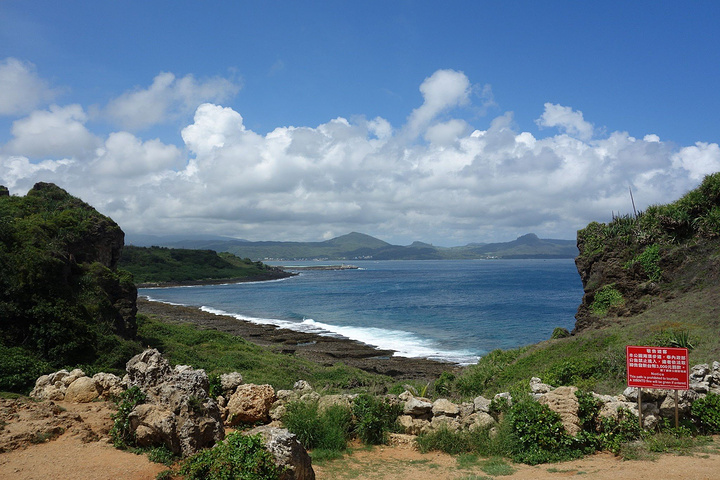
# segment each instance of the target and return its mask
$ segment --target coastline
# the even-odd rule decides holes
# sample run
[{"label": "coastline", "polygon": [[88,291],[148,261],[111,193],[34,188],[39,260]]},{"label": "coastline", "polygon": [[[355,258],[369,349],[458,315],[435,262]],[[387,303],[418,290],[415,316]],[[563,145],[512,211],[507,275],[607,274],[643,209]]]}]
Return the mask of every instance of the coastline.
[{"label": "coastline", "polygon": [[278,352],[307,359],[320,364],[329,366],[339,362],[370,372],[389,376],[399,380],[430,380],[436,378],[444,371],[458,371],[463,368],[456,364],[442,362],[420,358],[412,358],[392,356],[394,352],[390,350],[380,350],[357,341],[341,338],[331,337],[279,328],[271,325],[262,325],[237,319],[231,316],[221,315],[205,312],[195,307],[172,305],[149,300],[139,297],[137,301],[138,313],[154,317],[169,323],[191,323],[203,328],[213,329],[241,337],[254,344],[270,348]]}]

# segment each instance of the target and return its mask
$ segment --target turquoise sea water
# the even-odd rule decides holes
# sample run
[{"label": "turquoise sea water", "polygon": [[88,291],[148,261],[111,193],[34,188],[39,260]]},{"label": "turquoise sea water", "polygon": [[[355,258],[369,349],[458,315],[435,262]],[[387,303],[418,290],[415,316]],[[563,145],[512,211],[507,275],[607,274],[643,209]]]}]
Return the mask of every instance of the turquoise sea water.
[{"label": "turquoise sea water", "polygon": [[434,358],[466,364],[496,348],[511,348],[548,339],[555,327],[573,328],[575,314],[582,297],[582,287],[573,259],[553,260],[403,261],[353,261],[358,270],[304,271],[298,276],[278,281],[206,286],[153,289],[141,289],[139,293],[153,300],[198,307],[210,312],[234,315],[239,319],[328,335],[343,336],[381,348],[394,350],[401,356]]}]

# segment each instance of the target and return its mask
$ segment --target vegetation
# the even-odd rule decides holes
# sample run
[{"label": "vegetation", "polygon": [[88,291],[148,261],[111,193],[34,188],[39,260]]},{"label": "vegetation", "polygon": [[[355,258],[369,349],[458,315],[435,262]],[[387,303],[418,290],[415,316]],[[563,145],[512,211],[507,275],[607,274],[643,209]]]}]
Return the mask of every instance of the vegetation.
[{"label": "vegetation", "polygon": [[354,400],[352,411],[355,422],[355,432],[358,438],[366,444],[373,445],[386,444],[388,438],[388,434],[396,430],[396,426],[397,418],[401,411],[401,407],[395,404],[391,404],[387,399],[383,399],[367,394],[361,394]]},{"label": "vegetation", "polygon": [[136,385],[122,393],[116,400],[117,413],[112,414],[113,426],[110,431],[110,437],[115,447],[125,449],[135,446],[135,439],[131,431],[129,417],[130,414],[136,406],[145,402],[146,396]]},{"label": "vegetation", "polygon": [[384,385],[391,382],[390,378],[365,372],[339,363],[333,366],[323,366],[301,358],[290,357],[253,344],[239,337],[214,330],[206,330],[190,324],[172,324],[162,322],[152,317],[138,315],[138,338],[144,344],[158,349],[174,364],[186,364],[205,369],[211,379],[216,375],[236,371],[241,372],[245,381],[249,383],[270,384],[277,389],[290,389],[298,379],[305,379],[318,388],[323,388],[327,391],[339,391],[353,386],[363,389],[369,389],[376,385]]},{"label": "vegetation", "polygon": [[55,185],[39,183],[23,197],[0,195],[0,322],[0,388],[26,393],[31,387],[33,378],[68,365],[87,365],[111,371],[121,369],[128,358],[138,351],[139,345],[132,341],[135,331],[134,319],[131,314],[120,311],[124,299],[134,298],[135,288],[130,273],[115,269],[114,263],[122,246],[123,233],[113,221]]},{"label": "vegetation", "polygon": [[279,478],[282,472],[275,462],[271,453],[264,449],[260,435],[251,436],[244,435],[240,432],[233,432],[213,448],[205,450],[194,455],[183,461],[180,472],[188,480],[275,480]]},{"label": "vegetation", "polygon": [[229,252],[240,257],[249,257],[253,259],[269,259],[302,260],[313,259],[334,260],[371,259],[378,260],[402,260],[504,258],[574,258],[578,252],[574,240],[553,240],[539,239],[535,234],[527,234],[513,241],[493,244],[472,244],[452,248],[438,247],[420,242],[407,246],[394,245],[364,234],[354,232],[322,242],[285,242],[265,241],[259,242],[237,241],[186,241],[173,244],[189,248],[209,248],[221,252]]},{"label": "vegetation", "polygon": [[604,286],[596,292],[594,300],[590,307],[593,313],[599,316],[603,316],[607,314],[610,308],[622,305],[624,301],[621,293],[615,288],[614,284]]},{"label": "vegetation", "polygon": [[241,259],[229,253],[217,253],[211,250],[200,250],[174,249],[154,246],[149,248],[130,246],[125,246],[118,265],[133,274],[136,282],[141,283],[176,283],[232,279],[240,278],[244,279],[261,280],[280,278],[287,276],[283,271],[259,262],[253,262],[249,258]]},{"label": "vegetation", "polygon": [[320,455],[326,458],[345,451],[352,432],[352,413],[348,407],[340,405],[334,405],[320,411],[317,402],[310,402],[296,401],[287,405],[286,414],[282,417],[283,424],[288,430],[297,435],[298,440],[307,450],[313,450],[313,457]]}]

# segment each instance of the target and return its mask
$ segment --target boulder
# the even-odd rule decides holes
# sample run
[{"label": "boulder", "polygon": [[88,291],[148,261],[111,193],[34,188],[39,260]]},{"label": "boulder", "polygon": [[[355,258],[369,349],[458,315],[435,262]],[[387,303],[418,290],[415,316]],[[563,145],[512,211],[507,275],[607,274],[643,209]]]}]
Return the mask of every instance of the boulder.
[{"label": "boulder", "polygon": [[223,392],[228,396],[232,395],[239,385],[243,384],[243,378],[241,374],[237,372],[233,372],[229,373],[220,375],[221,388]]},{"label": "boulder", "polygon": [[433,406],[428,400],[421,398],[412,397],[405,403],[403,409],[403,413],[407,415],[420,416],[431,413]]},{"label": "boulder", "polygon": [[273,456],[276,460],[276,464],[284,470],[280,477],[280,480],[315,480],[315,474],[311,464],[311,459],[307,452],[298,441],[295,435],[284,429],[266,426],[260,426],[243,433],[247,435],[254,435],[258,434],[262,436],[265,447]]},{"label": "boulder", "polygon": [[252,424],[260,421],[264,422],[269,420],[270,407],[275,400],[275,393],[273,387],[269,385],[244,384],[239,386],[235,392],[228,401],[227,408],[229,413],[227,422],[231,425],[236,425],[240,423]]},{"label": "boulder", "polygon": [[213,445],[224,438],[224,430],[221,412],[217,403],[208,396],[209,380],[204,370],[182,365],[173,369],[165,358],[155,349],[150,349],[132,358],[127,364],[129,385],[139,387],[147,396],[146,404],[138,405],[129,416],[131,429],[135,434],[139,446],[155,446],[164,445],[174,453],[186,457]]},{"label": "boulder", "polygon": [[100,397],[106,399],[119,396],[125,389],[119,376],[109,373],[97,373],[92,377],[98,387],[100,393]]},{"label": "boulder", "polygon": [[486,398],[482,396],[479,396],[474,399],[473,404],[474,402],[474,408],[475,412],[485,412],[485,413],[489,412],[489,408],[492,400]]},{"label": "boulder", "polygon": [[427,427],[422,431],[429,431],[436,430],[443,427],[451,431],[456,432],[462,429],[462,425],[457,418],[441,415],[433,416],[428,427]]},{"label": "boulder", "polygon": [[426,430],[431,423],[427,420],[415,418],[409,415],[401,415],[397,417],[398,424],[401,428],[403,433],[409,435],[418,435]]},{"label": "boulder", "polygon": [[559,414],[563,425],[567,433],[573,436],[577,434],[582,430],[578,413],[579,403],[575,394],[577,387],[568,387],[559,387],[554,390],[543,395],[537,402],[547,405],[551,410]]},{"label": "boulder", "polygon": [[135,407],[128,417],[130,424],[130,428],[135,434],[136,443],[141,447],[151,447],[161,445],[165,446],[174,453],[181,452],[179,439],[176,434],[177,430],[177,417],[172,411],[156,404],[142,404]]},{"label": "boulder", "polygon": [[617,401],[614,401],[603,404],[598,415],[602,418],[612,418],[617,419],[619,415],[619,410],[626,410],[630,411],[633,415],[638,416],[637,404],[630,402]]},{"label": "boulder", "polygon": [[160,353],[157,349],[148,349],[130,359],[125,366],[128,373],[128,387],[139,386],[143,391],[149,388],[163,382],[173,371],[169,363]]},{"label": "boulder", "polygon": [[551,391],[552,387],[549,385],[542,383],[541,379],[537,377],[532,377],[530,381],[530,388],[532,394],[545,394]]},{"label": "boulder", "polygon": [[460,412],[460,408],[455,404],[446,399],[439,399],[432,403],[432,412],[435,417],[439,415],[443,416],[452,417],[458,416]]},{"label": "boulder", "polygon": [[65,393],[65,401],[76,403],[88,403],[96,399],[100,396],[100,389],[96,381],[90,377],[85,376],[78,378],[69,385]]},{"label": "boulder", "polygon": [[293,390],[300,392],[301,392],[301,395],[313,391],[313,389],[309,383],[307,381],[303,380],[299,380],[295,382],[293,386]]},{"label": "boulder", "polygon": [[32,398],[39,400],[63,400],[65,395],[66,387],[59,381],[55,381],[58,376],[61,378],[68,374],[67,370],[62,370],[52,374],[40,376],[36,381],[35,386],[29,395]]},{"label": "boulder", "polygon": [[345,394],[338,395],[327,395],[320,397],[318,403],[318,407],[319,411],[323,411],[332,406],[341,406],[350,409],[351,407],[351,399],[349,395]]}]

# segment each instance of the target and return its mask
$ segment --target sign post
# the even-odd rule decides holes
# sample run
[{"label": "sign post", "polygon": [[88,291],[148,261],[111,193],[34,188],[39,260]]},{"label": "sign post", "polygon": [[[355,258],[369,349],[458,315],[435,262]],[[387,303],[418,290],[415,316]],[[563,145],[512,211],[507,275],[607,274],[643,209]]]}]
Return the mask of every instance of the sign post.
[{"label": "sign post", "polygon": [[689,390],[689,369],[688,350],[684,348],[636,346],[626,346],[627,386],[638,388],[638,400],[640,424],[642,428],[642,410],[641,389],[645,388],[675,390],[676,428],[679,424],[677,390]]}]

